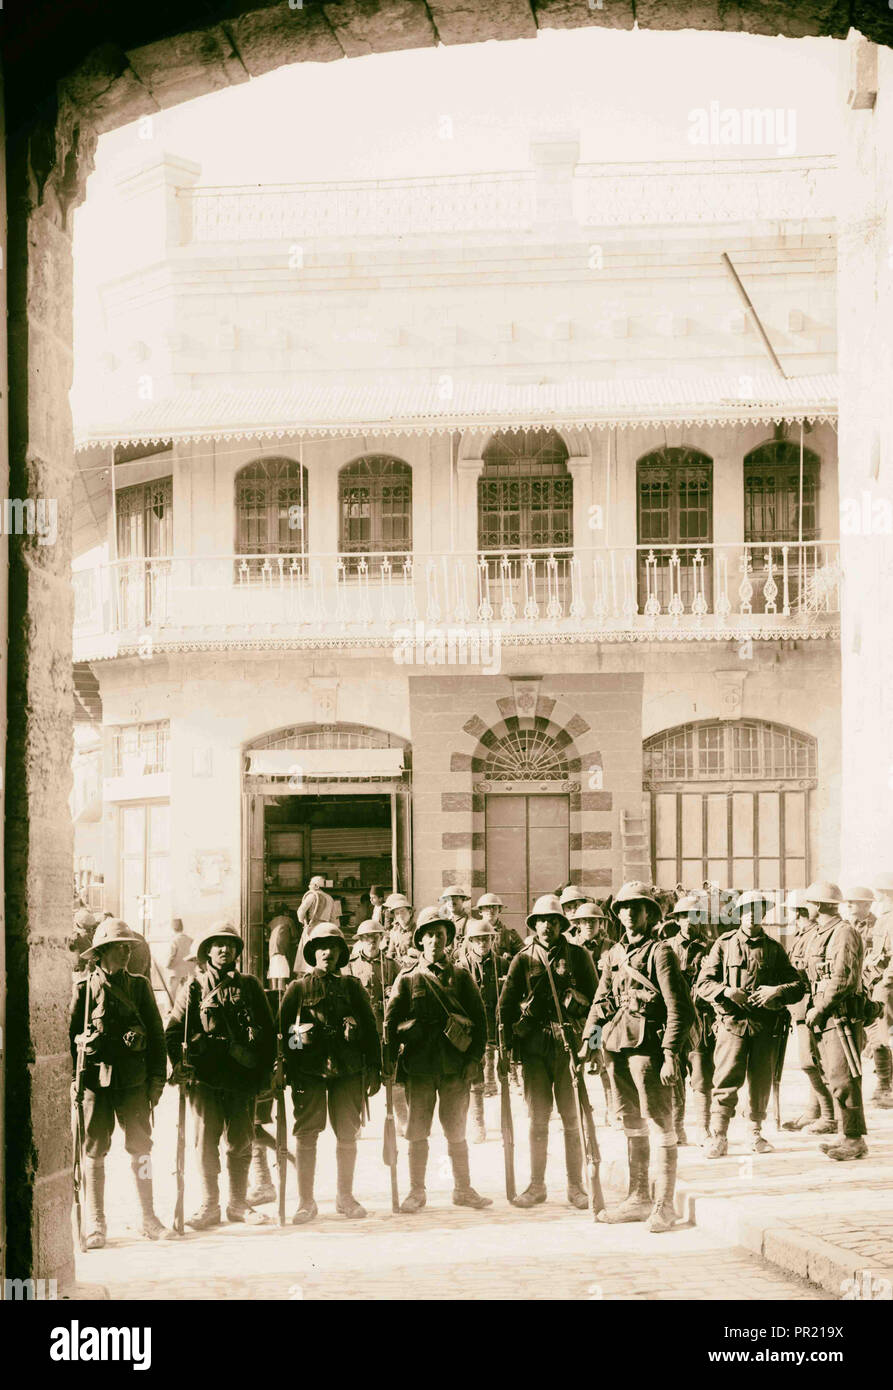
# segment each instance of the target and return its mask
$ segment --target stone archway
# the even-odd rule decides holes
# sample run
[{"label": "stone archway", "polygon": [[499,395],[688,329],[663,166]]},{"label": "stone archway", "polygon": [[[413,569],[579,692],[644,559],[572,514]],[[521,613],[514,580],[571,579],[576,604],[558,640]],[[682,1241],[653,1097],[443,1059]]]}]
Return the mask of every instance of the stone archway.
[{"label": "stone archway", "polygon": [[[59,542],[48,547],[27,535],[11,537],[9,569],[9,670],[5,831],[6,961],[9,1001],[6,1099],[8,1274],[71,1280],[74,1265],[67,1215],[70,1199],[67,1111],[69,1060],[65,1017],[70,973],[64,943],[71,891],[70,827],[67,811],[72,694],[70,569],[72,440],[68,395],[72,372],[72,280],[70,211],[82,198],[98,135],[142,116],[298,61],[324,62],[376,52],[497,39],[534,38],[538,29],[598,25],[660,29],[711,28],[766,34],[846,36],[851,26],[878,44],[893,44],[893,12],[869,0],[744,0],[718,7],[715,0],[623,0],[600,8],[563,0],[483,0],[475,7],[462,0],[311,0],[299,7],[234,0],[215,11],[197,2],[132,7],[105,0],[86,6],[40,0],[4,12],[3,53],[7,142],[10,497],[56,499],[59,507]],[[852,296],[866,289],[854,272]],[[885,303],[873,311],[882,323]]]}]

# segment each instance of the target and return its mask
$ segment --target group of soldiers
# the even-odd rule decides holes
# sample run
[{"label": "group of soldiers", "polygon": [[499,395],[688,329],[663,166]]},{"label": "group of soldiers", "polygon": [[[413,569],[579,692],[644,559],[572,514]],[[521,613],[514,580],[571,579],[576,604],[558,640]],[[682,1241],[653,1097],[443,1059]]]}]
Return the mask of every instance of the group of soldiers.
[{"label": "group of soldiers", "polygon": [[[220,1144],[224,1141],[228,1182],[226,1218],[251,1224],[269,1220],[259,1208],[276,1198],[267,1162],[273,1099],[283,1126],[285,1088],[291,1089],[298,1195],[294,1225],[315,1218],[318,1137],[330,1122],[336,1141],[336,1210],[350,1220],[367,1215],[353,1191],[358,1136],[380,1088],[408,1146],[409,1189],[398,1210],[411,1214],[425,1207],[430,1134],[436,1107],[452,1167],[454,1204],[479,1210],[492,1204],[472,1186],[467,1135],[469,1108],[475,1141],[486,1137],[484,1098],[520,1080],[529,1115],[530,1183],[515,1192],[512,1121],[503,1108],[507,1197],[521,1210],[545,1203],[549,1121],[556,1107],[563,1130],[567,1201],[605,1221],[644,1221],[654,1233],[673,1227],[678,1145],[685,1143],[686,1089],[691,1091],[699,1139],[711,1159],[728,1153],[728,1128],[743,1087],[753,1152],[772,1150],[761,1129],[779,1083],[791,1025],[814,1104],[786,1127],[836,1136],[821,1149],[837,1162],[859,1159],[866,1153],[860,1058],[868,1045],[877,1074],[876,1106],[892,1106],[890,1032],[893,1015],[893,875],[868,890],[819,881],[787,899],[782,926],[797,925],[790,953],[765,929],[776,896],[754,891],[724,898],[732,929],[719,932],[707,892],[682,893],[669,905],[645,882],[626,882],[605,906],[572,885],[536,900],[522,936],[502,921],[499,896],[484,893],[473,910],[460,884],[418,914],[401,893],[375,903],[350,946],[337,922],[325,919],[324,889],[297,929],[288,918],[275,919],[269,941],[271,992],[239,968],[244,943],[235,926],[224,922],[199,933],[188,956],[193,973],[181,983],[164,1026],[147,979],[127,969],[133,933],[115,918],[100,924],[83,955],[88,969],[76,980],[71,1022],[75,1106],[82,1132],[85,1249],[104,1245],[103,1166],[117,1120],[133,1166],[146,1237],[171,1236],[154,1213],[151,1176],[152,1112],[167,1082],[179,1087],[192,1110],[202,1198],[185,1224],[202,1231],[221,1223]],[[603,1203],[587,1074],[600,1075],[608,1111],[626,1132],[629,1195],[610,1211]],[[391,1146],[392,1198],[397,1210],[396,1145]],[[283,1148],[279,1145],[280,1216],[283,1220]]]}]

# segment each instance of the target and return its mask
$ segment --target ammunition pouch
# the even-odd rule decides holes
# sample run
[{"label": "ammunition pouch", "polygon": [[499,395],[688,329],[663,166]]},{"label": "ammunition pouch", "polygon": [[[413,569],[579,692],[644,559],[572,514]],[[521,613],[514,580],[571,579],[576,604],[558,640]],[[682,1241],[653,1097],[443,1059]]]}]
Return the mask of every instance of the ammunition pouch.
[{"label": "ammunition pouch", "polygon": [[647,1021],[644,1014],[633,1012],[628,1009],[621,1009],[603,1026],[601,1040],[606,1051],[617,1052],[641,1047],[645,1040]]},{"label": "ammunition pouch", "polygon": [[444,1028],[444,1036],[448,1042],[460,1052],[466,1052],[471,1044],[473,1037],[473,1022],[465,1016],[455,1013],[450,1013]]}]

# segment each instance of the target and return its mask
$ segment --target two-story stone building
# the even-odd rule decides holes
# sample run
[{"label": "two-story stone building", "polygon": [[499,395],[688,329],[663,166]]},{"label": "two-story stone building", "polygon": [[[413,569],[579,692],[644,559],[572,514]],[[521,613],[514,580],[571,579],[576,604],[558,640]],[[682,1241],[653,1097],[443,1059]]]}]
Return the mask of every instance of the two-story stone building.
[{"label": "two-story stone building", "polygon": [[[262,924],[279,902],[294,903],[311,871],[324,871],[351,911],[370,882],[393,883],[422,905],[455,880],[501,893],[516,921],[535,896],[570,878],[603,893],[626,877],[786,888],[839,869],[839,595],[836,431],[834,169],[830,160],[779,159],[623,167],[578,165],[572,139],[535,145],[530,169],[514,174],[258,190],[200,188],[197,167],[169,157],[121,178],[123,260],[102,293],[109,330],[91,399],[78,404],[82,494],[76,522],[75,661],[99,683],[104,734],[103,845],[106,903],[136,924],[149,901],[153,936],[176,914],[191,928],[226,914],[242,915],[256,962]],[[725,255],[751,298],[747,312]]]}]

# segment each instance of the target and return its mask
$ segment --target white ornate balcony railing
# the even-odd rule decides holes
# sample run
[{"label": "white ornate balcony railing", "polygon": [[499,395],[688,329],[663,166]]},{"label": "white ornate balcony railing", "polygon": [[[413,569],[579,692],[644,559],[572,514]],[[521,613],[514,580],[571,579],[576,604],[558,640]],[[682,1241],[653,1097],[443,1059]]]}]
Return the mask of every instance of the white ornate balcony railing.
[{"label": "white ornate balcony railing", "polygon": [[503,640],[680,640],[824,636],[837,630],[841,579],[838,542],[813,541],[780,545],[718,545],[426,555],[385,554],[174,557],[126,560],[75,574],[75,651],[79,660],[157,644],[175,646],[408,640],[417,625],[498,630]]},{"label": "white ornate balcony railing", "polygon": [[[553,185],[540,186],[545,201],[538,211],[537,179],[532,169],[484,174],[254,187],[180,189],[186,241],[202,243],[407,234],[448,231],[522,231],[554,216]],[[580,226],[596,226],[801,220],[833,217],[836,212],[836,165],[832,157],[783,159],[659,161],[628,165],[606,164],[577,165],[570,195]]]}]

